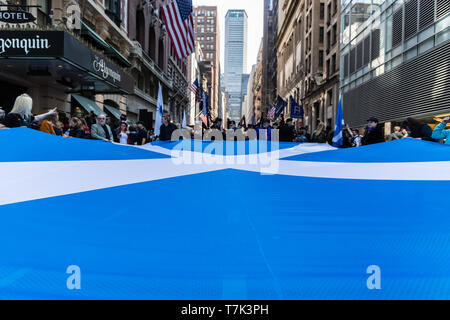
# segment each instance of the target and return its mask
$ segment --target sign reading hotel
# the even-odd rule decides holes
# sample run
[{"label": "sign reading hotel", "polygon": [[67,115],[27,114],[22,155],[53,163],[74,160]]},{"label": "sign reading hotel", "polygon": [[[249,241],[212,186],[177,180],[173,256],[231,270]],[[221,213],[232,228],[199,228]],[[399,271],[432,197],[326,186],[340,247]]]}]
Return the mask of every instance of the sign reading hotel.
[{"label": "sign reading hotel", "polygon": [[10,23],[25,23],[32,22],[37,19],[30,13],[25,11],[6,11],[2,10],[1,12],[0,10],[0,20],[1,22]]}]

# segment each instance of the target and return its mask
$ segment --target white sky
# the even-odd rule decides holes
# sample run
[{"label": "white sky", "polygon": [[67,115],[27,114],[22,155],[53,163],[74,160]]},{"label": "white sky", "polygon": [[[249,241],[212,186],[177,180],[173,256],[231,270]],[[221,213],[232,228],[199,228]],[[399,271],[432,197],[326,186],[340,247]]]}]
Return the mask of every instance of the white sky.
[{"label": "white sky", "polygon": [[225,16],[228,10],[233,9],[242,9],[246,10],[248,17],[248,42],[247,73],[250,73],[252,65],[256,63],[258,52],[263,34],[264,4],[264,0],[193,0],[193,6],[205,5],[218,6],[219,25],[221,36],[221,49],[220,53],[221,59],[221,69],[223,74],[224,68],[224,60],[225,50],[224,46],[225,30]]}]

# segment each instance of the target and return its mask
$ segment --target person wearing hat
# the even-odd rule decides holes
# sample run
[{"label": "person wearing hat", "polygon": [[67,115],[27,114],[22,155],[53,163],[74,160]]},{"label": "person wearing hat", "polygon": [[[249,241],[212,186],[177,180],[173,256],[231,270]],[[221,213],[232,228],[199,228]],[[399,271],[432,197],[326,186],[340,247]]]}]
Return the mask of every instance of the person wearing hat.
[{"label": "person wearing hat", "polygon": [[362,145],[368,145],[385,142],[385,141],[381,126],[379,126],[379,122],[377,118],[373,117],[372,117],[367,120],[367,122],[366,131],[364,136],[362,139]]}]

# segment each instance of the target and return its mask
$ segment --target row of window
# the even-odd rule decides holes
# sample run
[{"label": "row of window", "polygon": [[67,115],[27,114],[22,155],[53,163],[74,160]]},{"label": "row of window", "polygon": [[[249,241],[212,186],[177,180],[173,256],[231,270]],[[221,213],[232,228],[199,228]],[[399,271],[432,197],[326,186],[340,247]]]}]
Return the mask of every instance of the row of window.
[{"label": "row of window", "polygon": [[374,29],[368,36],[361,41],[357,43],[355,47],[350,50],[350,53],[347,53],[344,57],[344,77],[347,77],[357,71],[366,66],[372,61],[380,56],[380,29]]},{"label": "row of window", "polygon": [[210,36],[204,37],[206,36],[198,36],[197,39],[197,41],[215,41],[215,37]]},{"label": "row of window", "polygon": [[215,28],[213,27],[206,27],[208,28],[201,27],[197,27],[197,28],[196,32],[199,33],[215,33]]},{"label": "row of window", "polygon": [[[197,24],[205,24],[205,20],[202,18],[198,18],[197,20]],[[214,25],[215,24],[214,20],[210,19],[208,19],[207,21],[206,19],[206,24]]]},{"label": "row of window", "polygon": [[215,17],[216,15],[216,11],[206,10],[195,10],[194,15],[201,17],[204,16],[211,17]]}]

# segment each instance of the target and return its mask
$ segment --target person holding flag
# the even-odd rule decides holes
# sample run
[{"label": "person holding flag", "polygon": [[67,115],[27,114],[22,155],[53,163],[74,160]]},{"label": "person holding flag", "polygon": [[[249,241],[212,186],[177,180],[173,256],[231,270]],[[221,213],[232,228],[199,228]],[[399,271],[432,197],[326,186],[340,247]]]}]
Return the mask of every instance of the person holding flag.
[{"label": "person holding flag", "polygon": [[333,147],[338,147],[338,148],[343,146],[343,130],[345,126],[342,107],[342,99],[340,96],[338,107],[336,118],[335,128],[333,137],[332,142]]}]

